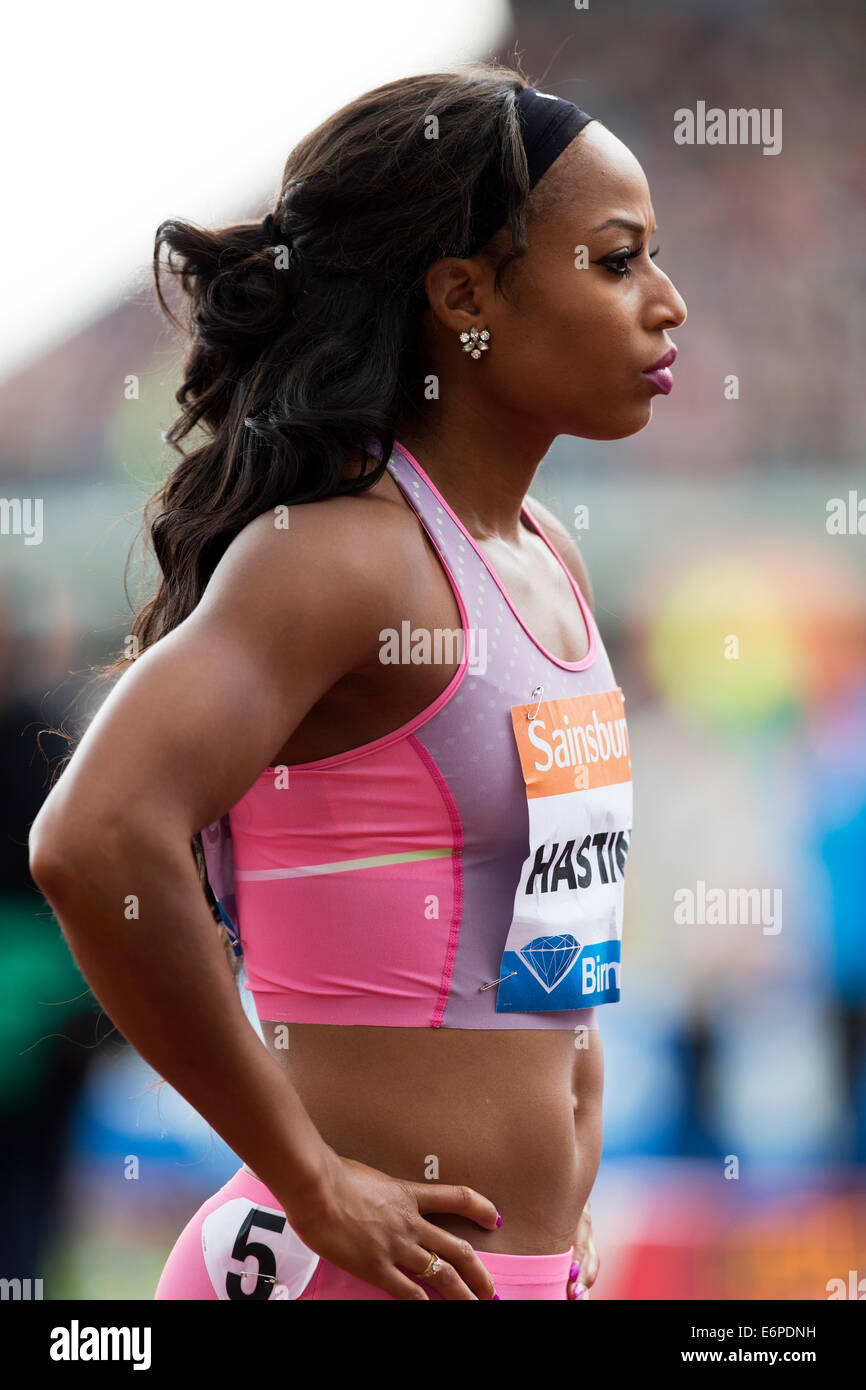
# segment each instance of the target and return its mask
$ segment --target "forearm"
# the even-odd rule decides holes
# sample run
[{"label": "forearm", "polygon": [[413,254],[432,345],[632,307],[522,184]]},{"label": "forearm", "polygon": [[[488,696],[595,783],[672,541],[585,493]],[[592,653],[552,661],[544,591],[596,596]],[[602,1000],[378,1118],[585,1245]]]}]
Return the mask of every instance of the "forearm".
[{"label": "forearm", "polygon": [[38,880],[56,915],[78,965],[108,1015],[144,1059],[172,1084],[289,1208],[315,1190],[326,1148],[283,1069],[268,1053],[245,1016],[188,844],[177,839],[106,829],[77,848],[59,850]]}]

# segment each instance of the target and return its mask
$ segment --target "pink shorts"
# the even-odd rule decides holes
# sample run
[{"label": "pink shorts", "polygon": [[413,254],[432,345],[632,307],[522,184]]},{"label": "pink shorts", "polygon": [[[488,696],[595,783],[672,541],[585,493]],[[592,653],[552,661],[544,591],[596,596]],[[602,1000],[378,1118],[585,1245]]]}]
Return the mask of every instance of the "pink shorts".
[{"label": "pink shorts", "polygon": [[[161,1300],[390,1300],[391,1296],[314,1254],[296,1237],[271,1191],[242,1167],[220,1190],[204,1202],[180,1234],[165,1265],[154,1296]],[[478,1251],[478,1257],[493,1277],[500,1300],[566,1300],[568,1275],[574,1254],[571,1246],[567,1251],[540,1255],[503,1254]],[[431,1300],[442,1300],[429,1283],[424,1285]]]}]

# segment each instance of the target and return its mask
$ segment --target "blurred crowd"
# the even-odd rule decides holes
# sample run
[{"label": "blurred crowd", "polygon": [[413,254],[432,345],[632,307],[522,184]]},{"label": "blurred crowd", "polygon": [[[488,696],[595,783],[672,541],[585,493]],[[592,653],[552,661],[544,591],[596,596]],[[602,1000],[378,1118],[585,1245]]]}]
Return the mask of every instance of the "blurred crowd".
[{"label": "blurred crowd", "polygon": [[[596,114],[637,153],[650,181],[664,265],[688,303],[674,393],[642,434],[614,444],[559,439],[533,489],[566,520],[590,497],[592,524],[580,541],[591,573],[599,624],[627,702],[635,784],[635,827],[627,877],[623,1001],[601,1018],[606,1060],[605,1151],[594,1204],[605,1270],[598,1297],[824,1297],[825,1282],[866,1261],[866,930],[866,601],[858,536],[828,536],[824,500],[847,495],[865,431],[857,247],[862,236],[863,171],[849,128],[862,80],[865,23],[858,5],[619,3],[579,12],[550,0],[514,0],[514,34],[527,75]],[[225,1145],[120,1040],[89,991],[27,869],[26,836],[66,743],[48,730],[74,710],[92,664],[107,659],[129,627],[122,572],[140,505],[168,461],[158,433],[172,421],[177,358],[144,295],[130,297],[67,344],[0,385],[0,490],[45,499],[46,531],[41,547],[0,536],[0,1106],[3,1122],[0,1275],[53,1278],[51,1297],[148,1297],[179,1226],[237,1165]],[[704,99],[710,105],[782,108],[784,148],[675,146],[674,112]],[[677,894],[707,888],[779,890],[782,915],[778,932],[758,924],[677,920]],[[723,393],[731,373],[740,383],[737,399]],[[724,654],[731,633],[740,639],[736,659]]]}]

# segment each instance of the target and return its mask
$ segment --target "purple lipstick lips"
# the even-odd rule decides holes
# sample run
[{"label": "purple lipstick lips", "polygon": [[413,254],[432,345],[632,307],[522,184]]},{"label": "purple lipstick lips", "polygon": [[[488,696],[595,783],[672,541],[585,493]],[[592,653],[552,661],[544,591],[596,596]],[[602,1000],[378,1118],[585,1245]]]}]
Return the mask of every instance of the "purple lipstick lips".
[{"label": "purple lipstick lips", "polygon": [[643,370],[642,374],[655,384],[659,391],[665,395],[669,394],[673,386],[673,378],[669,369],[673,364],[677,355],[676,347],[672,347],[649,368]]}]

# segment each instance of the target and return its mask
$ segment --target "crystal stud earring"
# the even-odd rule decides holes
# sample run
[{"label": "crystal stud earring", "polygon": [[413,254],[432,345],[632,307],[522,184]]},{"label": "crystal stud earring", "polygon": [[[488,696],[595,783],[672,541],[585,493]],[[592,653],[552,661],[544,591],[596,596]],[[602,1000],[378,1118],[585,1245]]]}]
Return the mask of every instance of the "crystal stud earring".
[{"label": "crystal stud earring", "polygon": [[487,351],[490,334],[487,328],[480,330],[474,326],[467,332],[461,332],[459,336],[460,341],[463,346],[463,351],[475,359],[479,359],[483,351]]}]

